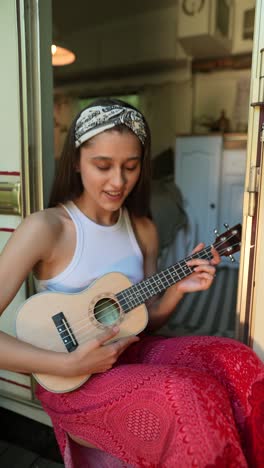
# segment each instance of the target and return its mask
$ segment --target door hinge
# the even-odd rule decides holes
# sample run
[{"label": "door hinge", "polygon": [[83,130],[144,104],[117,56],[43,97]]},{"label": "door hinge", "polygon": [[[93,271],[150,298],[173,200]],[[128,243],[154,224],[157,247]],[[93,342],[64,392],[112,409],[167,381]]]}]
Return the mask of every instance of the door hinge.
[{"label": "door hinge", "polygon": [[262,102],[264,99],[264,49],[261,49],[260,53],[261,55],[260,61],[261,65],[260,68],[260,72],[259,81],[260,79],[259,88],[259,97]]},{"label": "door hinge", "polygon": [[249,182],[248,187],[247,193],[248,191],[248,216],[253,217],[255,213],[256,199],[256,193],[258,193],[260,188],[260,167],[259,167],[254,166],[250,168]]},{"label": "door hinge", "polygon": [[251,193],[255,193],[259,192],[260,178],[260,167],[252,166],[250,169],[249,181],[248,192]]},{"label": "door hinge", "polygon": [[260,142],[263,143],[264,143],[264,123],[262,123],[262,125],[260,133]]}]

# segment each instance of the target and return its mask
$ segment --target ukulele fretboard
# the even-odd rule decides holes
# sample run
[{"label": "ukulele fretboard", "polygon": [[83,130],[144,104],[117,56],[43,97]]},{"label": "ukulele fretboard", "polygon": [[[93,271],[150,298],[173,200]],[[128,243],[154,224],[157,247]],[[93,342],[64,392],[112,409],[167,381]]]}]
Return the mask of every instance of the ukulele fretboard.
[{"label": "ukulele fretboard", "polygon": [[211,259],[212,257],[211,250],[211,246],[209,246],[197,253],[188,257],[174,265],[171,266],[161,272],[157,273],[138,283],[116,294],[117,299],[122,306],[123,311],[126,313],[144,303],[152,297],[159,294],[177,282],[190,275],[194,270],[186,264],[188,261],[194,258]]}]

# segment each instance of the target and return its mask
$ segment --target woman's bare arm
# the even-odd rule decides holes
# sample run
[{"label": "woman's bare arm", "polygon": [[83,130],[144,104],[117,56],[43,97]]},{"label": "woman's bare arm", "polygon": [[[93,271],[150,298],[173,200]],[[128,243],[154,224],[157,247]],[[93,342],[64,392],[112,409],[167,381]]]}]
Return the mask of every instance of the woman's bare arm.
[{"label": "woman's bare arm", "polygon": [[[78,347],[73,353],[48,351],[21,341],[3,332],[0,332],[0,368],[15,371],[29,373],[45,373],[53,375],[69,377],[100,372],[110,369],[122,352],[132,343],[138,340],[137,336],[122,339],[115,343],[103,345],[118,333],[119,329],[109,329],[98,339],[94,339],[87,343]],[[60,222],[49,212],[41,212],[30,216],[20,225],[6,245],[0,257],[0,284],[2,285],[0,297],[0,313],[2,313],[12,300],[29,273],[38,262],[51,260],[53,256],[53,251],[61,230]]]},{"label": "woman's bare arm", "polygon": [[[1,315],[14,297],[29,273],[38,262],[49,258],[56,236],[59,232],[59,227],[54,218],[51,224],[52,216],[43,212],[39,212],[30,216],[24,220],[8,241],[0,256],[0,284],[2,284],[0,298],[0,313]],[[4,332],[0,332],[0,367],[6,369],[24,372],[31,372],[37,369],[41,372],[45,372],[47,367],[56,368],[58,364],[58,360],[64,356],[54,356],[50,361],[49,357],[53,354],[22,342]]]},{"label": "woman's bare arm", "polygon": [[[163,295],[154,297],[148,304],[149,320],[148,329],[155,330],[159,328],[166,322],[181,300],[185,293],[198,291],[207,289],[211,286],[215,273],[215,265],[220,262],[220,258],[216,251],[213,251],[213,257],[212,261],[197,259],[193,260],[187,263],[194,268],[194,273],[167,289]],[[153,222],[145,218],[144,220],[140,219],[136,221],[136,228],[138,239],[144,255],[144,267],[145,277],[150,276],[157,272],[157,265],[158,251],[159,247],[157,230]],[[205,244],[199,244],[192,253],[197,252],[203,248]]]},{"label": "woman's bare arm", "polygon": [[59,234],[59,223],[56,224],[55,218],[51,215],[44,212],[40,212],[32,215],[25,219],[13,234],[4,248],[0,256],[0,284],[2,285],[0,299],[0,315],[14,297],[29,273],[39,261],[48,261],[51,255],[56,238]]}]

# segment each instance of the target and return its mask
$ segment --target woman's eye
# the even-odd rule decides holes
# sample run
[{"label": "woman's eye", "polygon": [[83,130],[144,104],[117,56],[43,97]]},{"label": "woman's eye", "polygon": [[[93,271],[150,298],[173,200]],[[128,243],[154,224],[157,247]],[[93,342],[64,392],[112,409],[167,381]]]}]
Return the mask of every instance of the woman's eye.
[{"label": "woman's eye", "polygon": [[106,171],[110,169],[110,167],[106,166],[97,166],[97,170],[98,169],[101,171]]},{"label": "woman's eye", "polygon": [[[101,171],[107,171],[111,169],[111,166],[100,166],[96,165],[96,168]],[[130,166],[124,166],[124,169],[128,171],[133,171],[137,169],[138,165],[137,163],[136,165]]]},{"label": "woman's eye", "polygon": [[137,166],[137,165],[133,166],[126,167],[126,170],[131,171],[136,170]]}]

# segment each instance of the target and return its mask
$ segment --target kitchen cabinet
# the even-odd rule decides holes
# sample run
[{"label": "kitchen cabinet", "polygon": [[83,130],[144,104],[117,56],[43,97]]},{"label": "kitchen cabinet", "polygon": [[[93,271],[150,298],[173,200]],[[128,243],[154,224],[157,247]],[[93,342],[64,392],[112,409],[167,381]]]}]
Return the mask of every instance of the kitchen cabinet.
[{"label": "kitchen cabinet", "polygon": [[247,137],[243,134],[219,134],[217,135],[194,135],[180,136],[176,137],[175,160],[175,182],[182,192],[185,208],[193,226],[196,230],[196,238],[198,242],[212,243],[214,239],[214,229],[218,229],[220,233],[225,229],[223,226],[225,222],[231,226],[242,221],[242,213],[246,159],[246,147]]}]

